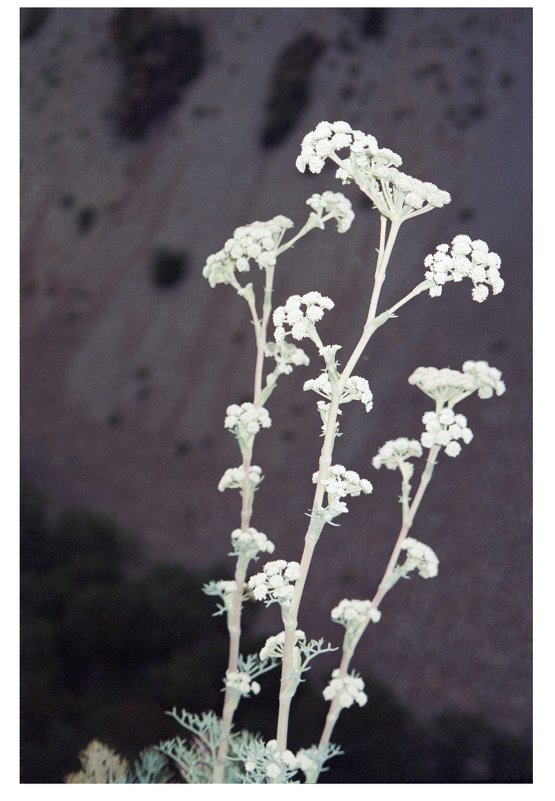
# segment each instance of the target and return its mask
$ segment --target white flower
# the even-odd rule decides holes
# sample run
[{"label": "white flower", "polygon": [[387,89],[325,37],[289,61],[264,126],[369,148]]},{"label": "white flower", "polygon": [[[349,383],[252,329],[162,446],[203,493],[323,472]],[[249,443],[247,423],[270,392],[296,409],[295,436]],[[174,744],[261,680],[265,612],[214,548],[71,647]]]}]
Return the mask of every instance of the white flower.
[{"label": "white flower", "polygon": [[411,537],[407,537],[404,541],[401,547],[406,551],[406,560],[402,568],[403,573],[407,573],[414,569],[416,569],[421,577],[426,579],[437,576],[438,572],[439,561],[434,551],[428,546]]},{"label": "white flower", "polygon": [[435,254],[429,254],[423,262],[426,268],[425,277],[430,283],[429,294],[433,297],[441,296],[441,289],[448,280],[459,282],[467,277],[473,282],[472,297],[476,302],[483,302],[489,295],[489,286],[494,294],[499,294],[505,285],[500,276],[499,271],[501,260],[497,253],[490,252],[487,244],[481,240],[472,241],[468,235],[457,235],[452,241],[450,251],[446,245],[441,245],[436,248]]},{"label": "white flower", "polygon": [[322,318],[324,311],[332,309],[335,305],[331,299],[315,291],[311,291],[302,296],[296,295],[289,297],[285,304],[276,308],[273,313],[273,320],[275,327],[275,337],[276,343],[281,343],[288,334],[298,341],[304,338],[310,338],[316,341],[315,323]]},{"label": "white flower", "polygon": [[419,367],[409,376],[408,380],[409,384],[416,385],[427,395],[440,403],[445,403],[463,393],[473,391],[474,386],[474,382],[471,376],[456,370],[452,370],[448,368],[423,367]]},{"label": "white flower", "polygon": [[[435,207],[440,207],[450,202],[450,195],[429,182],[424,182],[400,172],[398,168],[402,163],[401,157],[389,149],[379,147],[375,137],[354,129],[345,121],[323,122],[305,136],[301,146],[301,153],[296,161],[297,168],[303,173],[307,167],[311,172],[320,173],[327,157],[340,166],[335,175],[344,183],[355,182],[371,199],[382,214],[392,219],[404,219]],[[339,155],[338,151],[348,150],[347,154]]]},{"label": "white flower", "polygon": [[276,250],[285,231],[293,226],[293,222],[286,217],[279,215],[266,222],[254,222],[248,225],[237,228],[234,232],[233,237],[227,240],[223,249],[208,257],[207,261],[203,269],[203,275],[209,282],[212,287],[220,283],[237,285],[235,272],[246,272],[250,270],[250,260],[255,261],[261,269],[265,269],[276,264]]},{"label": "white flower", "polygon": [[424,447],[429,448],[438,445],[445,448],[445,453],[451,457],[455,457],[462,451],[458,440],[461,440],[467,444],[473,439],[473,433],[467,425],[467,418],[461,414],[455,414],[451,408],[442,408],[439,413],[430,411],[424,414],[422,420],[427,430],[421,435],[421,442]]},{"label": "white flower", "polygon": [[480,398],[485,399],[492,397],[494,393],[499,396],[503,394],[506,390],[506,386],[501,377],[502,375],[498,369],[490,366],[487,361],[466,361],[462,367],[463,373],[472,377]]},{"label": "white flower", "polygon": [[417,440],[402,437],[394,440],[387,441],[380,449],[372,461],[374,468],[379,469],[383,464],[389,469],[395,469],[399,468],[401,464],[411,458],[418,458],[422,456],[422,448],[420,444]]},{"label": "white flower", "polygon": [[331,701],[336,697],[341,708],[350,708],[355,702],[361,707],[367,703],[367,697],[364,691],[364,681],[355,673],[348,674],[342,677],[339,669],[335,669],[332,673],[332,678],[327,686],[323,691],[323,695],[326,700]]},{"label": "white flower", "polygon": [[248,401],[240,405],[234,404],[227,407],[224,425],[227,429],[231,430],[239,440],[247,441],[258,433],[261,428],[267,428],[271,426],[271,419],[267,410],[263,407],[258,407]]},{"label": "white flower", "polygon": [[250,559],[256,558],[259,553],[273,553],[275,548],[274,544],[269,540],[267,536],[253,527],[249,527],[246,531],[239,529],[235,529],[231,534],[231,540],[235,555],[243,555]]},{"label": "white flower", "polygon": [[355,632],[366,625],[370,621],[376,623],[381,619],[381,612],[373,606],[369,600],[344,599],[331,611],[331,617],[333,621],[344,626],[348,632]]},{"label": "white flower", "polygon": [[[344,233],[349,229],[354,218],[354,214],[351,203],[342,193],[335,193],[330,191],[326,191],[321,194],[313,194],[306,202],[315,212],[311,217],[322,229],[326,220],[332,218],[336,220],[338,233]],[[324,141],[320,139],[320,143]],[[316,147],[318,150],[318,142]]]},{"label": "white flower", "polygon": [[[340,404],[346,403],[352,401],[361,401],[368,413],[373,407],[373,395],[371,391],[367,380],[359,376],[351,376],[346,382],[340,398]],[[330,381],[327,372],[323,371],[316,379],[310,379],[305,382],[303,386],[304,391],[311,390],[315,392],[330,401],[333,394]]]},{"label": "white flower", "polygon": [[261,690],[259,683],[255,681],[251,681],[250,677],[248,673],[240,672],[227,671],[225,681],[224,681],[226,688],[236,692],[239,695],[243,697],[249,697],[251,693],[256,696]]},{"label": "white flower", "polygon": [[291,343],[283,341],[279,342],[268,342],[265,347],[265,356],[276,359],[276,368],[275,372],[278,374],[290,374],[294,366],[308,365],[310,360],[307,354],[300,348]]},{"label": "white flower", "polygon": [[[269,637],[261,650],[259,655],[261,660],[265,660],[271,658],[282,658],[285,639],[285,632],[283,631],[276,635]],[[295,644],[300,640],[304,640],[307,638],[303,630],[296,630],[295,635]]]},{"label": "white flower", "polygon": [[263,571],[251,577],[248,584],[256,600],[265,600],[267,605],[277,601],[284,608],[290,605],[294,589],[294,585],[300,574],[300,565],[296,562],[287,562],[283,560],[275,560],[264,565]]},{"label": "white flower", "polygon": [[[243,489],[244,479],[244,470],[243,466],[232,468],[228,468],[220,480],[218,487],[219,491],[222,492],[227,489]],[[249,470],[249,483],[254,490],[262,480],[262,471],[260,467],[252,464]]]}]

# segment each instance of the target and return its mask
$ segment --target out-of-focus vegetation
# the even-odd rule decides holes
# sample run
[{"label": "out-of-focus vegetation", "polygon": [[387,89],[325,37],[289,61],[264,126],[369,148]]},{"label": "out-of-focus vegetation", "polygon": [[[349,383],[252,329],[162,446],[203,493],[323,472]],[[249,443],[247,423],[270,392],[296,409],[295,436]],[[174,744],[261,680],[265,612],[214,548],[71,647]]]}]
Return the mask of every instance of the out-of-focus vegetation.
[{"label": "out-of-focus vegetation", "polygon": [[[158,565],[138,571],[138,556],[125,534],[110,520],[83,510],[68,511],[54,521],[49,518],[45,499],[24,484],[21,511],[21,782],[26,783],[58,783],[69,773],[79,770],[78,754],[93,740],[100,740],[132,762],[145,747],[180,733],[164,712],[175,706],[194,712],[220,710],[222,679],[227,659],[227,635],[222,618],[213,618],[214,603],[200,592],[202,584],[208,579],[229,577],[223,564],[202,575],[174,565]],[[524,783],[532,781],[530,744],[495,731],[484,721],[448,712],[425,726],[417,722],[388,689],[365,678],[369,704],[343,714],[333,737],[346,753],[333,761],[321,780],[337,783],[403,782],[489,782]],[[308,680],[301,688],[291,721],[292,749],[308,745],[318,739],[326,709],[320,694]],[[273,701],[279,678],[276,671],[265,677],[263,692],[254,700],[242,702],[237,713],[237,726],[260,732],[269,739],[274,736],[275,712]],[[243,640],[245,653],[259,649],[263,643],[252,639],[247,626]]]}]

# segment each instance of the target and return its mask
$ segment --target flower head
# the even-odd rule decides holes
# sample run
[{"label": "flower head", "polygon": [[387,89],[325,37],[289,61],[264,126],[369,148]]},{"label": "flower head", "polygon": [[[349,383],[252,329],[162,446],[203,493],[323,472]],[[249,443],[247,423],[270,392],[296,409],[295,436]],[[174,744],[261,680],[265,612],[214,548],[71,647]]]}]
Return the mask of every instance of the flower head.
[{"label": "flower head", "polygon": [[431,411],[424,413],[422,420],[425,425],[425,431],[421,436],[421,442],[424,447],[431,449],[434,445],[444,447],[447,456],[456,457],[461,451],[459,440],[468,445],[473,438],[473,433],[467,425],[467,418],[461,414],[455,414],[451,408],[443,408],[439,412]]},{"label": "flower head", "polygon": [[246,531],[241,529],[235,529],[231,534],[231,539],[234,555],[242,555],[250,559],[256,558],[259,553],[273,553],[275,548],[274,544],[269,540],[267,536],[253,527],[249,527]]},{"label": "flower head", "polygon": [[316,291],[311,291],[302,296],[296,295],[291,296],[284,305],[276,308],[273,314],[273,320],[275,327],[275,339],[278,344],[289,334],[296,340],[308,338],[318,341],[315,326],[323,317],[325,311],[333,308],[334,304],[332,300]]},{"label": "flower head", "polygon": [[321,483],[325,488],[328,500],[328,506],[324,511],[326,517],[330,520],[339,515],[348,511],[347,505],[340,499],[349,496],[356,497],[362,493],[369,494],[373,491],[371,482],[360,477],[356,471],[348,470],[342,465],[331,465],[328,470],[326,478],[321,479],[319,471],[313,474],[313,483]]},{"label": "flower head", "polygon": [[277,256],[276,252],[285,231],[293,226],[293,222],[286,217],[279,215],[266,222],[255,222],[235,229],[233,236],[227,240],[223,248],[215,254],[209,256],[203,270],[203,275],[213,287],[220,283],[233,285],[238,288],[235,272],[249,272],[253,260],[262,270],[275,265]]},{"label": "flower head", "polygon": [[252,576],[249,580],[248,585],[256,600],[264,600],[267,605],[277,601],[283,607],[290,606],[295,584],[300,575],[300,565],[296,562],[287,562],[283,560],[275,560],[265,564],[261,572]]},{"label": "flower head", "polygon": [[427,269],[425,276],[430,285],[429,292],[430,296],[437,297],[441,295],[443,286],[449,281],[459,282],[468,277],[473,282],[472,297],[476,302],[483,302],[489,295],[491,287],[492,294],[497,295],[503,290],[504,282],[500,275],[501,260],[498,254],[489,251],[488,245],[481,240],[472,240],[466,235],[458,235],[453,239],[450,247],[444,244],[437,246],[435,254],[430,254],[424,259],[424,264]]},{"label": "flower head", "polygon": [[404,575],[414,569],[416,569],[420,576],[426,579],[437,576],[438,572],[439,561],[434,551],[428,546],[411,537],[407,537],[402,544],[401,548],[406,551],[406,560],[402,568]]},{"label": "flower head", "polygon": [[[243,490],[244,482],[244,468],[242,465],[234,468],[228,468],[220,480],[218,487],[219,491],[222,492],[227,489],[236,489]],[[262,469],[256,465],[251,465],[249,469],[249,483],[252,489],[256,489],[263,478],[262,473]]]},{"label": "flower head", "polygon": [[354,218],[354,214],[351,203],[342,193],[335,193],[330,191],[326,191],[321,194],[313,194],[306,202],[315,212],[310,216],[319,227],[323,228],[326,220],[332,218],[336,220],[338,233],[344,233],[349,229]]},{"label": "flower head", "polygon": [[422,449],[420,443],[416,440],[403,437],[387,441],[380,449],[372,461],[374,468],[379,469],[382,465],[391,470],[400,468],[400,466],[410,458],[419,458],[422,454]]},{"label": "flower head", "polygon": [[326,700],[331,701],[337,698],[340,708],[350,708],[355,702],[361,707],[365,705],[367,701],[367,697],[364,691],[364,683],[361,677],[356,672],[342,676],[339,669],[335,669],[332,673],[332,678],[327,686],[323,691],[323,695]]}]

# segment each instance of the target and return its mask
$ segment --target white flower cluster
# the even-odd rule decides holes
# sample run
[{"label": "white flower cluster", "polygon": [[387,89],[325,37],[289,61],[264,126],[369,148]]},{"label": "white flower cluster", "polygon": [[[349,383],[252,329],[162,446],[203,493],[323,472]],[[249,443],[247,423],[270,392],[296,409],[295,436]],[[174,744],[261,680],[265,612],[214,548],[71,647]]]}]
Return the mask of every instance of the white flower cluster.
[{"label": "white flower cluster", "polygon": [[502,373],[496,368],[492,367],[485,361],[467,361],[462,365],[462,370],[465,375],[472,377],[476,389],[480,398],[485,399],[491,398],[494,393],[498,396],[502,395],[506,390],[506,386],[501,377]]},{"label": "white flower cluster", "polygon": [[367,701],[367,697],[364,691],[364,683],[361,677],[353,673],[341,677],[339,669],[335,669],[332,673],[332,678],[327,686],[323,691],[323,695],[326,700],[331,701],[337,697],[340,708],[350,708],[355,702],[361,707],[365,705]]},{"label": "white flower cluster", "polygon": [[[289,297],[285,304],[276,308],[273,314],[273,320],[275,327],[275,342],[281,342],[289,332],[297,341],[307,337],[312,338],[315,332],[315,323],[321,320],[325,310],[330,310],[335,306],[332,300],[316,291],[311,291],[302,296],[296,295]],[[285,326],[289,326],[290,332],[286,330]]]},{"label": "white flower cluster", "polygon": [[233,237],[227,240],[223,249],[208,257],[207,261],[203,269],[203,275],[209,282],[212,287],[218,284],[236,284],[235,272],[248,272],[250,268],[250,260],[255,261],[262,270],[275,265],[276,261],[276,250],[285,231],[293,226],[293,222],[286,217],[279,215],[268,221],[264,222],[254,222],[248,225],[237,228],[234,232]]},{"label": "white flower cluster", "polygon": [[[243,489],[244,475],[245,475],[243,466],[232,468],[228,468],[220,480],[218,486],[219,491],[222,492],[227,489]],[[249,483],[254,490],[263,479],[262,470],[259,466],[251,465],[249,469]]]},{"label": "white flower cluster", "polygon": [[[267,743],[266,748],[267,763],[265,772],[267,777],[272,780],[280,778],[284,770],[295,771],[297,768],[297,763],[295,755],[288,749],[282,752],[280,751],[276,740],[272,740]],[[255,767],[254,764],[246,762],[245,769],[249,773],[249,768],[254,771]]]},{"label": "white flower cluster", "polygon": [[[265,660],[271,658],[276,658],[281,659],[283,656],[283,651],[285,640],[285,632],[283,631],[274,636],[270,636],[261,650],[259,655],[261,660]],[[307,639],[304,631],[299,630],[295,630],[296,642]]]},{"label": "white flower cluster", "polygon": [[437,413],[433,411],[426,412],[423,416],[422,421],[427,429],[421,436],[421,442],[424,447],[430,448],[434,445],[439,445],[445,448],[446,456],[455,457],[461,452],[461,446],[457,440],[461,440],[467,445],[473,440],[473,433],[467,425],[467,418],[461,414],[455,414],[451,408],[443,408]]},{"label": "white flower cluster", "polygon": [[246,402],[240,405],[234,404],[227,407],[224,426],[233,432],[238,439],[243,440],[247,440],[257,434],[261,428],[269,428],[271,425],[271,419],[267,410],[263,407],[258,407],[250,402]]},{"label": "white flower cluster", "polygon": [[365,625],[369,621],[376,623],[381,619],[381,612],[373,606],[369,600],[344,599],[331,611],[331,617],[333,621],[344,626],[347,629],[358,629],[361,625]]},{"label": "white flower cluster", "polygon": [[430,296],[437,297],[442,294],[443,285],[450,280],[460,282],[466,277],[471,279],[473,284],[472,297],[476,302],[483,302],[489,295],[488,284],[495,296],[503,290],[504,282],[500,275],[501,260],[498,254],[490,251],[487,244],[481,240],[472,240],[468,235],[458,235],[452,240],[451,248],[446,244],[438,245],[435,253],[427,256],[423,264],[428,268],[424,276],[431,284],[429,291]]},{"label": "white flower cluster", "polygon": [[278,342],[268,342],[265,347],[265,356],[276,360],[276,374],[290,374],[295,366],[308,365],[310,361],[308,356],[302,349],[291,343],[282,340]]},{"label": "white flower cluster", "polygon": [[314,193],[306,202],[313,209],[315,213],[311,214],[311,218],[319,227],[324,228],[325,221],[324,214],[327,219],[332,218],[336,220],[338,233],[343,233],[349,230],[355,215],[354,214],[351,203],[342,193],[337,193],[330,191],[326,191],[321,194]]},{"label": "white flower cluster", "polygon": [[262,572],[254,575],[249,579],[248,585],[256,600],[265,600],[267,604],[277,602],[284,606],[290,605],[294,589],[294,584],[300,575],[300,566],[298,562],[288,562],[284,560],[275,560],[265,564]]},{"label": "white flower cluster", "polygon": [[387,441],[380,449],[372,461],[373,467],[377,469],[384,465],[391,470],[399,468],[401,464],[411,458],[418,458],[422,456],[422,448],[418,440],[402,437],[394,440]]},{"label": "white flower cluster", "polygon": [[222,601],[222,605],[218,607],[218,612],[215,614],[231,613],[236,592],[237,592],[237,583],[233,580],[219,580],[215,581],[211,581],[203,585],[203,591],[206,595],[220,597]]},{"label": "white flower cluster", "polygon": [[411,537],[407,537],[402,544],[401,548],[406,551],[406,560],[401,569],[404,575],[414,569],[416,569],[421,577],[427,579],[438,575],[439,560],[434,551],[428,546]]},{"label": "white flower cluster", "polygon": [[[367,412],[371,410],[373,406],[373,396],[367,380],[358,376],[352,376],[347,379],[340,399],[340,403],[346,403],[352,401],[360,401],[364,405]],[[304,391],[311,390],[331,401],[332,391],[331,384],[327,372],[323,371],[316,379],[308,379],[303,386]]]},{"label": "white flower cluster", "polygon": [[506,387],[501,378],[501,372],[484,361],[467,361],[463,364],[462,371],[454,370],[448,368],[420,367],[415,370],[408,379],[409,383],[417,386],[426,394],[441,404],[449,402],[454,403],[476,391],[483,400],[492,397],[494,393],[499,396],[506,392]]},{"label": "white flower cluster", "polygon": [[[328,470],[328,477],[324,479],[320,479],[320,483],[325,487],[328,498],[328,506],[326,510],[327,514],[331,518],[343,513],[348,512],[348,508],[341,498],[348,496],[356,497],[363,493],[368,494],[372,492],[373,488],[371,482],[366,479],[361,478],[357,472],[352,470],[348,470],[342,465],[331,465]],[[317,484],[319,481],[319,472],[315,472],[312,477],[313,483]]]},{"label": "white flower cluster", "polygon": [[419,367],[408,378],[409,384],[418,386],[424,393],[439,403],[449,402],[461,394],[466,395],[474,391],[475,385],[473,378],[470,374],[447,368]]},{"label": "white flower cluster", "polygon": [[260,691],[261,688],[259,683],[255,681],[252,681],[248,673],[227,671],[225,681],[225,687],[235,692],[244,697],[249,697],[250,693],[257,695]]},{"label": "white flower cluster", "polygon": [[231,534],[231,540],[235,555],[243,555],[250,559],[254,558],[260,553],[273,553],[275,549],[274,545],[265,534],[250,526],[246,531],[239,529],[235,529]]},{"label": "white flower cluster", "polygon": [[[352,180],[370,197],[381,213],[388,217],[404,218],[434,207],[441,207],[450,202],[450,195],[432,183],[418,180],[399,171],[402,160],[400,156],[387,148],[380,148],[375,137],[353,129],[347,122],[339,121],[332,123],[323,121],[304,137],[301,147],[301,153],[296,161],[297,168],[303,173],[307,167],[313,173],[320,173],[327,157],[340,165],[336,174],[345,184]],[[336,151],[349,148],[349,154],[341,160]]]}]

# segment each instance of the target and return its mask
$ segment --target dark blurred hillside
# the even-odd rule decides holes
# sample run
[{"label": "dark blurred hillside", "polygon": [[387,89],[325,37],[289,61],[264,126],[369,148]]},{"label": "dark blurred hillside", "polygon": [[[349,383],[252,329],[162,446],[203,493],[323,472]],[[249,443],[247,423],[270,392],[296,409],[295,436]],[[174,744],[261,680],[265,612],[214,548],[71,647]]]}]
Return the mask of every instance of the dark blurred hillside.
[{"label": "dark blurred hillside", "polygon": [[[22,500],[21,563],[21,665],[21,782],[26,783],[58,783],[77,766],[77,755],[93,738],[105,742],[131,760],[145,747],[178,734],[176,723],[164,716],[164,712],[176,706],[199,712],[210,709],[220,712],[222,677],[227,661],[225,624],[212,616],[215,603],[200,592],[205,576],[161,563],[130,579],[129,567],[133,565],[133,550],[114,522],[82,510],[65,512],[57,521],[49,519],[44,498],[25,486]],[[337,729],[337,738],[346,752],[323,778],[336,782],[441,782],[446,781],[529,782],[531,778],[530,748],[524,741],[504,736],[479,720],[459,715],[446,715],[423,729],[385,686],[368,681],[369,705],[363,710],[347,712]],[[297,748],[318,740],[326,704],[310,682],[303,686],[292,723],[292,740]],[[263,691],[255,701],[241,705],[237,725],[273,737],[278,676],[276,671],[263,680]],[[263,642],[251,638],[248,610],[243,652],[259,650]],[[226,575],[216,566],[209,577]]]},{"label": "dark blurred hillside", "polygon": [[[503,258],[504,293],[475,304],[467,287],[451,284],[439,299],[420,296],[376,334],[358,369],[375,394],[372,413],[346,408],[336,459],[374,482],[372,497],[353,500],[348,518],[319,542],[299,624],[312,635],[337,638],[328,613],[343,596],[367,598],[379,581],[398,524],[398,477],[372,473],[371,458],[387,438],[419,435],[426,402],[406,378],[419,365],[459,367],[466,359],[485,359],[503,371],[509,392],[491,401],[470,400],[463,409],[476,436],[458,459],[441,461],[413,531],[440,556],[440,576],[432,582],[407,581],[385,600],[382,621],[360,646],[355,668],[384,682],[423,724],[446,710],[480,718],[511,736],[531,736],[531,10],[514,8],[298,9],[169,9],[53,8],[22,10],[21,438],[23,475],[48,496],[55,516],[68,508],[86,508],[122,523],[147,566],[163,558],[180,569],[205,572],[227,555],[229,533],[238,522],[237,496],[216,492],[223,470],[238,463],[237,445],[222,426],[226,406],[250,395],[254,349],[244,305],[226,286],[211,290],[201,274],[207,256],[219,249],[237,225],[286,213],[300,227],[306,218],[306,198],[317,191],[342,189],[329,168],[320,175],[301,175],[294,166],[301,138],[321,120],[345,119],[404,156],[404,170],[451,192],[453,204],[403,225],[383,293],[384,309],[421,281],[424,256],[460,232],[484,239]],[[284,379],[269,403],[273,427],[259,436],[254,457],[267,476],[257,497],[253,524],[276,542],[278,556],[299,559],[319,447],[320,418],[301,385],[320,370],[314,353],[311,365]],[[378,229],[368,203],[346,187],[358,215],[349,233],[315,232],[282,257],[276,276],[275,301],[316,288],[337,303],[324,332],[348,354],[363,320]],[[96,598],[92,596],[68,618],[80,648],[89,647],[83,620]],[[268,633],[263,622],[254,623],[257,637]],[[125,613],[135,621],[135,599]]]}]

